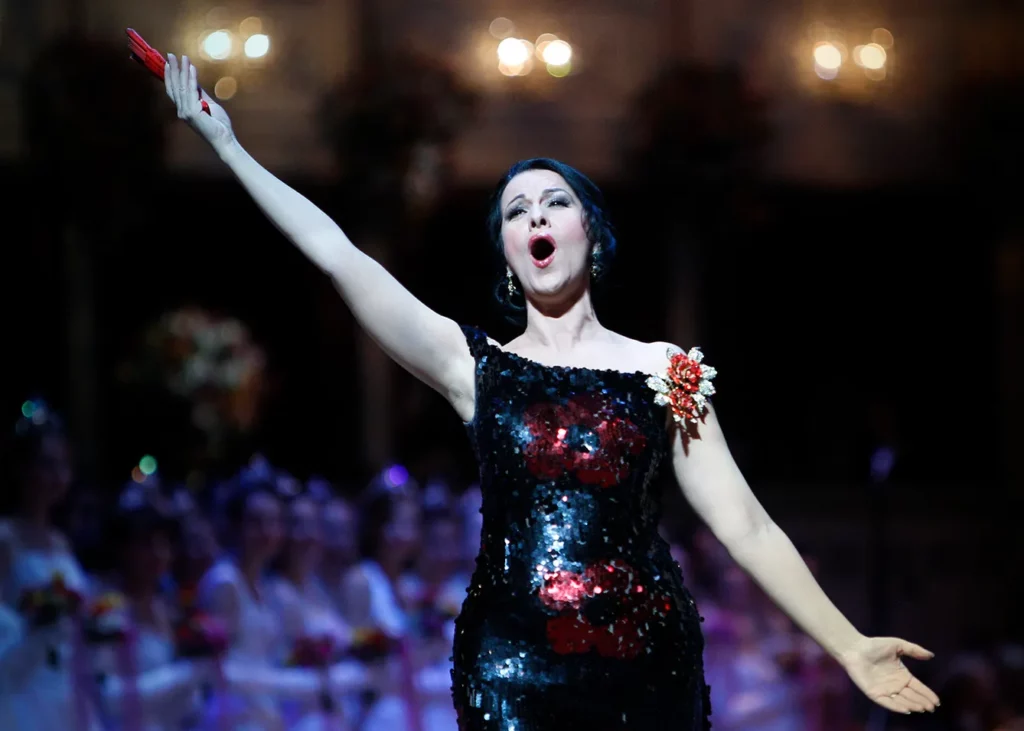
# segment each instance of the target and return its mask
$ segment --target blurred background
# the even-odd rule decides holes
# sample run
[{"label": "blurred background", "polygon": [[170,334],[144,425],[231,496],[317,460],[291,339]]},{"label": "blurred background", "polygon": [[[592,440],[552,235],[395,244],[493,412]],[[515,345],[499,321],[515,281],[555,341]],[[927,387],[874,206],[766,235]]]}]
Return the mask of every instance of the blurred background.
[{"label": "blurred background", "polygon": [[[699,344],[720,373],[717,408],[736,458],[770,513],[812,561],[831,597],[866,632],[907,636],[939,654],[920,674],[948,700],[935,718],[889,721],[892,728],[996,729],[1022,713],[1021,543],[1016,532],[1024,482],[1024,226],[1020,211],[1024,61],[1018,46],[1024,7],[1004,0],[942,0],[932,3],[648,0],[541,3],[367,0],[186,0],[144,4],[120,0],[0,0],[0,187],[5,215],[0,265],[7,371],[1,405],[10,425],[36,414],[42,399],[65,419],[75,480],[56,517],[90,572],[105,572],[98,528],[124,491],[158,482],[214,514],[215,492],[257,454],[302,484],[318,477],[352,505],[399,464],[403,478],[453,515],[477,471],[463,428],[442,399],[389,362],[359,331],[329,282],[275,231],[197,136],[177,120],[161,84],[128,58],[124,27],[134,27],[157,49],[190,56],[204,85],[228,110],[241,143],[261,162],[315,202],[430,307],[506,342],[514,333],[492,302],[499,278],[484,231],[487,198],[500,175],[518,158],[549,155],[582,169],[604,188],[622,245],[611,287],[598,310],[604,324],[637,339]],[[715,728],[847,728],[822,715],[861,727],[871,717],[825,662],[787,659],[743,670],[790,629],[771,625],[752,589],[733,586],[677,490],[666,480],[664,530],[693,574],[706,615],[759,617],[747,658],[742,621],[723,620],[709,631],[710,666],[759,692],[754,677],[785,678],[794,695],[723,713]],[[772,716],[797,696],[802,715]]]}]

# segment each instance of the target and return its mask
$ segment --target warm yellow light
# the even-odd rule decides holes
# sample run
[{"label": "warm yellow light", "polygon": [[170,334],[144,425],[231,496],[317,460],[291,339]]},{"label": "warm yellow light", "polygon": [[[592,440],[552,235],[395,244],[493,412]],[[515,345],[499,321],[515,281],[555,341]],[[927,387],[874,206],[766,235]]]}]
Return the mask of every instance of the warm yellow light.
[{"label": "warm yellow light", "polygon": [[872,31],[871,38],[872,42],[881,46],[885,49],[891,49],[894,45],[894,38],[892,33],[888,30],[884,28],[877,28]]},{"label": "warm yellow light", "polygon": [[515,31],[515,25],[509,18],[500,17],[493,20],[489,27],[489,31],[492,36],[496,38],[503,39],[512,35]]},{"label": "warm yellow light", "polygon": [[823,42],[815,46],[813,54],[814,60],[817,66],[824,70],[831,71],[838,70],[842,64],[842,53],[833,43]]},{"label": "warm yellow light", "polygon": [[220,99],[225,100],[231,99],[237,92],[238,86],[236,79],[227,75],[218,80],[215,85],[214,90],[215,95]]},{"label": "warm yellow light", "polygon": [[259,58],[264,56],[268,53],[270,45],[270,40],[268,36],[264,34],[254,34],[247,39],[244,45],[244,51],[246,56],[250,58]]},{"label": "warm yellow light", "polygon": [[530,47],[525,41],[515,38],[506,38],[499,45],[497,50],[498,60],[501,65],[509,68],[513,68],[523,66],[529,59],[532,52]]},{"label": "warm yellow light", "polygon": [[881,69],[886,65],[887,55],[882,46],[876,43],[872,43],[859,47],[859,52],[855,60],[861,66],[870,70],[877,70]]},{"label": "warm yellow light", "polygon": [[211,33],[204,38],[202,42],[202,50],[208,57],[214,60],[223,60],[228,58],[231,54],[233,46],[233,39],[231,33],[226,30],[218,30]]},{"label": "warm yellow light", "polygon": [[556,40],[547,44],[543,52],[543,59],[549,66],[564,66],[570,62],[572,57],[572,48],[568,43],[562,40]]},{"label": "warm yellow light", "polygon": [[243,37],[247,37],[261,33],[262,33],[262,21],[259,17],[251,16],[242,21],[239,26],[239,31]]}]

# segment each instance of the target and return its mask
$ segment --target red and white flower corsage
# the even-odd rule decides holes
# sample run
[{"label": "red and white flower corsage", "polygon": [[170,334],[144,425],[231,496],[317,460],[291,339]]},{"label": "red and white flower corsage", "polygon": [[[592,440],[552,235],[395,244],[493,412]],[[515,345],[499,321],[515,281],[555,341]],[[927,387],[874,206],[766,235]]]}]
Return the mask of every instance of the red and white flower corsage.
[{"label": "red and white flower corsage", "polygon": [[670,406],[675,421],[684,426],[688,423],[697,423],[707,411],[709,397],[715,394],[715,387],[711,382],[717,375],[716,369],[703,364],[703,354],[699,348],[694,347],[687,353],[675,348],[670,348],[668,352],[669,362],[665,375],[653,375],[648,378],[647,385],[656,392],[655,404]]}]

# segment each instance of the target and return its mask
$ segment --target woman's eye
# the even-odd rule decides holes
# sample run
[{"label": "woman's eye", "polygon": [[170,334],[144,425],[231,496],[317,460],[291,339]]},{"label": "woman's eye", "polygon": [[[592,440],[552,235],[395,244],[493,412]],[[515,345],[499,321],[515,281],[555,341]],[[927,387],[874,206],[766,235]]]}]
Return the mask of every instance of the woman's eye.
[{"label": "woman's eye", "polygon": [[517,208],[510,211],[506,214],[506,220],[512,220],[517,217],[523,213],[523,208]]},{"label": "woman's eye", "polygon": [[568,207],[571,204],[569,200],[564,198],[555,198],[550,201],[550,205],[555,206],[555,205],[564,207]]}]

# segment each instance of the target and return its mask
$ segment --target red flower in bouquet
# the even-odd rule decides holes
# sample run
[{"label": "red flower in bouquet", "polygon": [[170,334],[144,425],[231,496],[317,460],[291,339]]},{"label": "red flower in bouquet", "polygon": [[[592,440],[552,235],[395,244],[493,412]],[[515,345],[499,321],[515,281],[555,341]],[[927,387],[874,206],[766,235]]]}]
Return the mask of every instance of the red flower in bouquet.
[{"label": "red flower in bouquet", "polygon": [[186,614],[178,624],[175,630],[176,647],[179,656],[187,658],[207,658],[220,656],[225,653],[229,645],[227,632],[223,622],[214,617],[199,611],[191,611]]},{"label": "red flower in bouquet", "polygon": [[288,665],[295,667],[316,668],[326,667],[337,653],[337,647],[332,637],[328,635],[321,636],[308,636],[297,638],[288,659]]},{"label": "red flower in bouquet", "polygon": [[37,627],[49,626],[57,623],[61,618],[77,615],[84,601],[82,594],[66,584],[63,574],[54,573],[50,583],[23,591],[18,604],[19,610],[32,626]]},{"label": "red flower in bouquet", "polygon": [[122,595],[111,592],[102,595],[87,606],[84,619],[84,631],[86,639],[92,643],[99,644],[111,642],[120,642],[127,638],[131,623],[126,601]]},{"label": "red flower in bouquet", "polygon": [[396,651],[398,641],[376,627],[357,628],[353,633],[350,650],[353,656],[364,661],[371,661],[383,658]]}]

